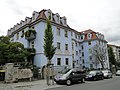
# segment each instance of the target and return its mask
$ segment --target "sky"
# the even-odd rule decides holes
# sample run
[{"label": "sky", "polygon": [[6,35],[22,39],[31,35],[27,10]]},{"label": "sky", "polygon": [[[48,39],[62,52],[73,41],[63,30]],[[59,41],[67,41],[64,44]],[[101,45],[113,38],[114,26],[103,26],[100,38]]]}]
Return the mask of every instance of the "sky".
[{"label": "sky", "polygon": [[5,35],[7,34],[7,30],[9,29],[18,23],[20,23],[21,20],[25,20],[25,18],[26,16],[31,17],[34,10],[35,11],[39,12],[43,9],[49,9],[54,13],[59,13],[60,17],[64,16],[67,18],[67,22],[70,27],[78,31],[83,31],[88,29],[92,29],[94,31],[104,34],[105,38],[108,42],[110,44],[119,45],[120,47],[120,0],[0,0],[0,37],[1,35]]}]

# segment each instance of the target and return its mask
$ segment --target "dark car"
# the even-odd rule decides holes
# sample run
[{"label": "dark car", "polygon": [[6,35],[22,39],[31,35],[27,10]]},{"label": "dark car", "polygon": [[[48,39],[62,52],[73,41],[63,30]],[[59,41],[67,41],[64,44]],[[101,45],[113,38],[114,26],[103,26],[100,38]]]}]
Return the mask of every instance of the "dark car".
[{"label": "dark car", "polygon": [[54,78],[54,81],[58,84],[64,83],[62,84],[70,85],[74,83],[75,82],[82,81],[80,82],[85,83],[86,74],[84,70],[80,70],[73,68],[75,69],[65,69],[60,72],[59,71],[59,75],[58,73]]},{"label": "dark car", "polygon": [[103,80],[104,78],[104,73],[103,75],[102,71],[90,71],[86,77],[86,80]]}]

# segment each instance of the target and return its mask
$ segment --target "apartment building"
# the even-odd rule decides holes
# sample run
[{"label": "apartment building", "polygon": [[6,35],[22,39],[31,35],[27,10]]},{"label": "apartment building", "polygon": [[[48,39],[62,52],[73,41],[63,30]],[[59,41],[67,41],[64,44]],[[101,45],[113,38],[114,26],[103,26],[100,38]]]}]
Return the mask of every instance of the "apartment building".
[{"label": "apartment building", "polygon": [[109,44],[107,45],[113,49],[113,52],[115,56],[116,61],[119,62],[120,62],[120,46]]},{"label": "apartment building", "polygon": [[[94,30],[88,29],[90,30],[86,30],[81,32],[82,34],[83,41],[81,43],[81,57],[80,57],[82,61],[84,66],[86,67],[93,68],[101,68],[101,63],[100,65],[99,61],[97,61],[96,55],[97,55],[97,57],[102,55],[102,59],[104,60],[102,60],[104,64],[104,68],[109,68],[109,61],[107,47],[107,42],[104,37],[104,35],[98,32],[92,31]],[[94,49],[95,47],[97,51],[95,52],[93,51]],[[95,54],[98,53],[99,53],[99,54]]]},{"label": "apartment building", "polygon": [[[102,41],[99,37],[104,36],[102,35],[100,36],[99,33],[95,33],[94,31],[90,30],[82,32],[78,32],[78,31],[71,28],[70,27],[67,23],[67,18],[64,16],[62,17],[57,13],[54,14],[50,9],[46,10],[45,11],[44,9],[39,12],[34,11],[32,14],[32,17],[26,17],[24,21],[22,20],[18,23],[8,30],[8,34],[7,34],[10,38],[11,42],[19,42],[23,44],[25,48],[35,48],[36,50],[35,54],[33,58],[31,58],[33,63],[39,67],[43,67],[47,63],[47,59],[44,54],[44,47],[43,49],[44,41],[44,32],[46,28],[46,19],[50,17],[48,16],[51,16],[51,22],[53,34],[54,40],[53,38],[53,43],[56,48],[57,46],[56,52],[53,58],[52,57],[52,62],[54,65],[55,66],[64,66],[77,67],[81,67],[85,66],[89,68],[90,66],[89,60],[87,54],[88,56],[88,50],[90,46],[90,45],[86,44],[90,41],[92,42],[91,46],[93,46],[96,42],[101,41]],[[103,41],[106,45],[107,42],[103,39]],[[88,36],[89,36],[93,38],[87,39],[90,37],[86,38]],[[32,33],[27,33],[32,31],[34,32]]]}]

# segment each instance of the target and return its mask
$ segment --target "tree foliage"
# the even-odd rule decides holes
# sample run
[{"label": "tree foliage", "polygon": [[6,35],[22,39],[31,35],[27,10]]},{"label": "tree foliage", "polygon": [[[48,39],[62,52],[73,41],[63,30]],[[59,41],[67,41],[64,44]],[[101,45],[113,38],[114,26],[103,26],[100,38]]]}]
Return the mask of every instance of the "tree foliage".
[{"label": "tree foliage", "polygon": [[104,69],[104,65],[106,61],[106,51],[105,46],[101,46],[97,44],[93,46],[95,47],[92,48],[92,56],[93,56],[95,60],[95,64],[96,64],[100,63],[102,67],[102,69]]},{"label": "tree foliage", "polygon": [[115,65],[116,64],[115,55],[114,55],[112,47],[109,47],[108,50],[109,61],[111,65]]},{"label": "tree foliage", "polygon": [[9,39],[10,41],[9,37],[3,36],[1,36],[0,39],[0,64],[11,63],[20,62],[24,62],[25,61],[25,57],[26,59],[27,57],[30,53],[26,50],[24,48],[23,44],[22,44],[18,42],[10,42]]},{"label": "tree foliage", "polygon": [[10,38],[6,36],[0,36],[0,43],[2,43],[9,44],[10,42]]},{"label": "tree foliage", "polygon": [[49,64],[51,64],[51,60],[55,53],[56,48],[54,47],[53,42],[53,36],[51,24],[49,18],[47,21],[47,26],[45,30],[44,41],[44,47],[43,45],[44,49],[44,53],[48,60]]}]

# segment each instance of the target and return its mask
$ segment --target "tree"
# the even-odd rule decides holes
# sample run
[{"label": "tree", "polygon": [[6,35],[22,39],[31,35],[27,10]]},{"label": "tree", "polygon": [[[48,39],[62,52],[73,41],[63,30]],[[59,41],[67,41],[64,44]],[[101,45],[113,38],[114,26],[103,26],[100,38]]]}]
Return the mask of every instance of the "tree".
[{"label": "tree", "polygon": [[0,36],[0,43],[2,43],[9,44],[10,42],[10,38],[6,36]]},{"label": "tree", "polygon": [[25,61],[25,57],[26,59],[28,55],[29,57],[29,52],[26,50],[24,48],[23,44],[22,44],[18,42],[10,42],[10,41],[9,37],[5,36],[1,36],[0,39],[0,64],[4,65],[5,63],[9,63],[24,62]]},{"label": "tree", "polygon": [[115,55],[114,55],[112,47],[109,47],[108,50],[109,61],[111,65],[115,65],[116,64]]},{"label": "tree", "polygon": [[47,77],[47,83],[49,86],[49,77],[50,79],[49,72],[49,67],[50,69],[49,65],[51,64],[51,60],[55,53],[56,48],[54,47],[53,42],[53,36],[52,29],[50,21],[50,17],[48,20],[47,18],[47,26],[45,30],[44,41],[44,47],[43,45],[44,49],[44,53],[47,58],[47,64],[48,68],[47,72],[48,70],[47,74],[48,72]]},{"label": "tree", "polygon": [[104,65],[106,61],[106,51],[105,46],[102,46],[97,44],[93,46],[95,47],[92,48],[92,57],[93,55],[95,62],[94,60],[95,64],[96,64],[100,63],[102,67],[102,69],[104,69]]}]

